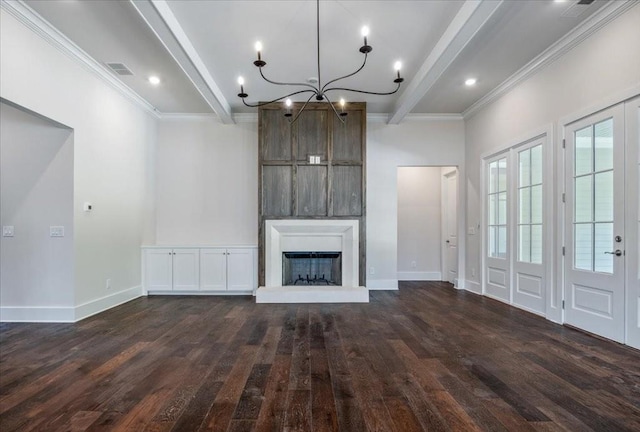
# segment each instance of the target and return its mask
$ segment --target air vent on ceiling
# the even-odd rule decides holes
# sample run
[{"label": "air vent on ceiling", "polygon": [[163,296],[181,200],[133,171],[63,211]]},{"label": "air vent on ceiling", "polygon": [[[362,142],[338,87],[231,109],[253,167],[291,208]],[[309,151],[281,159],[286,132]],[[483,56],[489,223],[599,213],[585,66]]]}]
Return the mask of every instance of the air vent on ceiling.
[{"label": "air vent on ceiling", "polygon": [[568,7],[561,15],[561,17],[568,18],[576,18],[581,15],[588,10],[590,6],[594,0],[581,0]]},{"label": "air vent on ceiling", "polygon": [[131,71],[127,66],[122,63],[106,63],[107,66],[113,70],[116,74],[121,75],[134,75]]}]

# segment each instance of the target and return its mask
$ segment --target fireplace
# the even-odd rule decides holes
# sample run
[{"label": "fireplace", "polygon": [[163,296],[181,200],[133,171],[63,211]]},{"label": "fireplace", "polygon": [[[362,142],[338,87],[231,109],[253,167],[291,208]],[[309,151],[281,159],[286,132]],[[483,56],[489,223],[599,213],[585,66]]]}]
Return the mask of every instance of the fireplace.
[{"label": "fireplace", "polygon": [[264,250],[265,270],[265,286],[256,290],[256,301],[260,303],[359,302],[368,302],[368,290],[364,287],[359,286],[359,221],[350,219],[279,219],[265,221],[265,246]]},{"label": "fireplace", "polygon": [[341,286],[341,252],[283,252],[283,275],[282,286],[303,285],[330,286]]}]

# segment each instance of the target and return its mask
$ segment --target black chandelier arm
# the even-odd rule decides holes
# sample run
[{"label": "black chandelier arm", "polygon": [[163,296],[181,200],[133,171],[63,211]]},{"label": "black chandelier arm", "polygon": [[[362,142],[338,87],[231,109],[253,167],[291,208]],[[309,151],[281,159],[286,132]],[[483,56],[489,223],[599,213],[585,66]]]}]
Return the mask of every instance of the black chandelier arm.
[{"label": "black chandelier arm", "polygon": [[374,92],[355,89],[347,88],[334,87],[327,89],[323,91],[325,93],[331,91],[339,90],[342,91],[353,92],[365,94],[378,95],[390,95],[394,94],[400,89],[401,83],[397,83],[397,86],[395,90],[388,92]]},{"label": "black chandelier arm", "polygon": [[307,100],[295,116],[290,122],[292,124],[297,121],[298,117],[299,117],[306,107],[307,105],[313,97],[314,95],[312,94]]},{"label": "black chandelier arm", "polygon": [[301,90],[283,96],[273,100],[266,102],[262,102],[254,104],[248,103],[246,102],[245,98],[242,98],[242,101],[245,106],[254,108],[256,107],[260,107],[273,103],[277,102],[289,97],[296,95],[310,92],[313,93],[309,98],[309,100],[316,94],[317,94],[315,90]]},{"label": "black chandelier arm", "polygon": [[352,76],[356,74],[362,70],[365,67],[367,59],[367,53],[365,53],[364,58],[364,60],[361,66],[355,71],[351,73],[341,77],[336,78],[328,82],[322,87],[321,92],[324,92],[327,86],[335,82]]},{"label": "black chandelier arm", "polygon": [[345,121],[340,115],[335,108],[334,104],[331,102],[327,95],[325,95],[325,97],[327,100],[327,101],[331,107],[336,116],[341,122],[343,124],[347,123]]},{"label": "black chandelier arm", "polygon": [[308,83],[290,83],[273,81],[273,80],[267,78],[264,74],[261,67],[259,68],[260,74],[264,80],[270,83],[275,85],[288,86],[303,86],[311,88],[314,92],[318,93],[318,89],[314,86]]}]

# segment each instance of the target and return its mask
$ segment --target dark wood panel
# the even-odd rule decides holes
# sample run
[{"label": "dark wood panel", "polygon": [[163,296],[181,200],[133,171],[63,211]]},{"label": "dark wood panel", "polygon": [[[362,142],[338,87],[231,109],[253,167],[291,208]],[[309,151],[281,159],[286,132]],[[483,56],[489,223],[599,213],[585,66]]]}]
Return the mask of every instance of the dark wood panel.
[{"label": "dark wood panel", "polygon": [[292,209],[292,189],[293,185],[292,174],[292,166],[262,166],[262,183],[263,187],[262,194],[262,199],[263,203],[262,208],[264,216],[290,216],[293,214]]},{"label": "dark wood panel", "polygon": [[311,165],[309,166],[298,166],[297,171],[297,216],[327,216],[327,166],[317,166]]},{"label": "dark wood panel", "polygon": [[363,118],[365,112],[358,110],[350,110],[345,118],[345,123],[340,122],[336,117],[332,117],[333,124],[332,126],[333,154],[332,159],[335,161],[351,161],[362,162],[363,151],[362,147],[364,142],[362,134],[363,132]]},{"label": "dark wood panel", "polygon": [[261,158],[264,160],[279,161],[292,159],[291,128],[289,124],[280,111],[276,110],[260,110]]},{"label": "dark wood panel", "polygon": [[328,135],[328,111],[324,110],[305,110],[300,115],[295,125],[296,129],[297,154],[296,157],[298,161],[308,161],[308,155],[321,155],[321,161],[327,161]]},{"label": "dark wood panel", "polygon": [[362,167],[358,166],[333,166],[332,190],[333,210],[333,215],[338,216],[352,216],[357,217],[362,215]]},{"label": "dark wood panel", "polygon": [[145,296],[74,324],[0,324],[0,430],[5,431],[210,431],[279,431],[283,430],[344,431],[640,431],[640,352],[554,323],[499,302],[454,289],[450,284],[438,282],[401,282],[399,291],[371,291],[369,304],[255,304],[253,297]]}]

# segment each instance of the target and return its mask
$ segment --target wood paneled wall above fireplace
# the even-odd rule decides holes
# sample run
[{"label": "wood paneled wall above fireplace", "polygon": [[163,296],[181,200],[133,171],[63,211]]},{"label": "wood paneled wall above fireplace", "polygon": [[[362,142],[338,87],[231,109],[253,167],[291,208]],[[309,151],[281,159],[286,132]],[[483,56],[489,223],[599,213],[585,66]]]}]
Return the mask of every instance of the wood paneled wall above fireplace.
[{"label": "wood paneled wall above fireplace", "polygon": [[[260,108],[259,113],[259,285],[264,287],[264,221],[269,219],[358,219],[360,228],[360,285],[365,287],[366,247],[366,166],[366,103],[349,103],[345,110],[348,114],[344,124],[336,117],[328,103],[309,103],[297,121],[291,125],[285,117],[282,104],[272,104]],[[302,107],[300,102],[293,105],[294,114]]]}]

